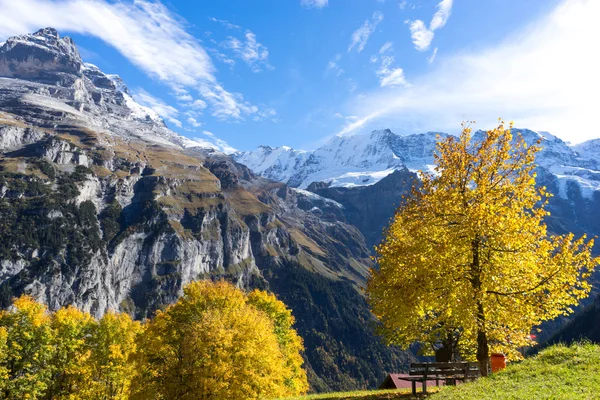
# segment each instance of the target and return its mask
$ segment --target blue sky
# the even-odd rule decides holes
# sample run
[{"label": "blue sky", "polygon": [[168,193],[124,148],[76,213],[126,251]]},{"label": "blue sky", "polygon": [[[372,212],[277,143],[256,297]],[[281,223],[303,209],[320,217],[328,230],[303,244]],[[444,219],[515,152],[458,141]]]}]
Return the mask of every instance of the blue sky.
[{"label": "blue sky", "polygon": [[595,18],[600,13],[599,0],[269,0],[172,1],[166,2],[82,0],[0,0],[0,39],[50,26],[75,39],[85,61],[98,65],[105,73],[117,73],[123,78],[138,101],[157,110],[171,128],[188,137],[216,141],[224,147],[248,150],[262,144],[312,149],[335,134],[349,135],[387,127],[399,133],[430,131],[457,132],[463,119],[476,120],[481,128],[491,127],[499,117],[515,121],[517,126],[550,131],[573,143],[600,136],[595,124],[595,96],[600,90],[597,38],[600,34]]}]

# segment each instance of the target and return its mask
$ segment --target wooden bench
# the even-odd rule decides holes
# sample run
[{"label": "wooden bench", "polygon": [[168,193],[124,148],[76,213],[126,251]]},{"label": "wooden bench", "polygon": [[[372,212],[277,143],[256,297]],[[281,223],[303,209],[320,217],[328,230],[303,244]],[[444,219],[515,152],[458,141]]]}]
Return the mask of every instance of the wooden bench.
[{"label": "wooden bench", "polygon": [[435,380],[438,387],[439,381],[452,382],[473,380],[479,377],[479,369],[477,363],[469,362],[423,362],[421,363],[411,363],[408,376],[400,377],[396,378],[412,382],[412,393],[416,396],[416,383],[421,381],[423,394],[427,392],[427,380]]}]

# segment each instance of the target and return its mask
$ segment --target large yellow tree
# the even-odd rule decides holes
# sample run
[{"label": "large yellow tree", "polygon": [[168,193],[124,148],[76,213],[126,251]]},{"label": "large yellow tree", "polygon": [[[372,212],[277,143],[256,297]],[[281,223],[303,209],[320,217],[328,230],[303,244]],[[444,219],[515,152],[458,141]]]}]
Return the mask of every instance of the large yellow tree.
[{"label": "large yellow tree", "polygon": [[515,137],[501,124],[498,128],[485,133],[480,141],[472,140],[470,127],[464,124],[460,137],[449,137],[437,144],[434,173],[421,173],[419,183],[398,210],[377,253],[378,270],[372,270],[367,289],[372,311],[382,321],[382,332],[389,342],[406,347],[414,342],[455,344],[464,357],[478,359],[482,372],[486,375],[490,351],[507,353],[511,357],[519,357],[518,347],[532,344],[531,331],[542,322],[572,312],[571,308],[589,293],[588,277],[598,260],[591,257],[592,240],[586,241],[585,236],[575,239],[573,234],[559,236],[548,233],[543,219],[549,214],[544,208],[549,195],[544,188],[535,187],[535,156],[539,146],[528,146],[521,137]]},{"label": "large yellow tree", "polygon": [[[267,296],[253,295],[252,304],[244,292],[225,282],[198,281],[190,284],[184,288],[184,295],[174,304],[159,312],[146,326],[140,343],[139,364],[140,377],[134,382],[133,399],[192,399],[196,400],[257,399],[276,398],[306,392],[306,376],[303,372],[296,370],[301,344],[298,337],[285,332],[288,328],[286,320],[278,325],[269,317],[281,315],[280,305]],[[275,328],[282,329],[280,338]],[[289,354],[292,350],[296,352],[296,356]]]}]

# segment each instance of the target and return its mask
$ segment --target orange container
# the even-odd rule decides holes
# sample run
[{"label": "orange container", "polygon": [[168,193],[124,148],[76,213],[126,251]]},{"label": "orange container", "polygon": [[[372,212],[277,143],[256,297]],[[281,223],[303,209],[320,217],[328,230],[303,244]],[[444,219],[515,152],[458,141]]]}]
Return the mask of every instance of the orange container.
[{"label": "orange container", "polygon": [[491,364],[492,372],[496,372],[506,368],[506,358],[504,354],[498,353],[494,353],[492,354],[491,355]]}]

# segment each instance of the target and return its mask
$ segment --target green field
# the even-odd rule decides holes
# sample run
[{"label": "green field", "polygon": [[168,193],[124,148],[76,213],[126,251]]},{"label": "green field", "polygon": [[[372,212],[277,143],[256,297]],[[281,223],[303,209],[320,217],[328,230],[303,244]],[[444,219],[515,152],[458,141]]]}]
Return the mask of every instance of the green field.
[{"label": "green field", "polygon": [[[427,397],[420,394],[416,397],[412,396],[410,389],[402,389],[398,390],[386,390],[364,391],[341,392],[309,395],[283,399],[286,400],[341,400],[345,399],[360,400],[389,400],[400,399],[404,400],[417,399],[422,399]],[[429,391],[432,392],[436,390],[436,387]]]},{"label": "green field", "polygon": [[536,356],[527,359],[485,379],[481,379],[475,382],[450,388],[446,388],[439,393],[428,397],[432,400],[479,399],[575,399],[579,400],[600,398],[600,346],[589,344],[576,344],[571,346],[559,345],[553,346],[541,352]]},{"label": "green field", "polygon": [[[431,393],[425,397],[420,394],[417,398],[433,400],[484,399],[496,400],[501,399],[527,400],[532,399],[572,399],[577,400],[600,399],[600,346],[587,343],[570,345],[555,345],[524,361],[510,365],[503,371],[467,384],[444,388],[436,393]],[[289,399],[294,400],[328,399],[332,400],[353,399],[372,400],[413,399],[409,391],[364,391],[311,395]]]}]

